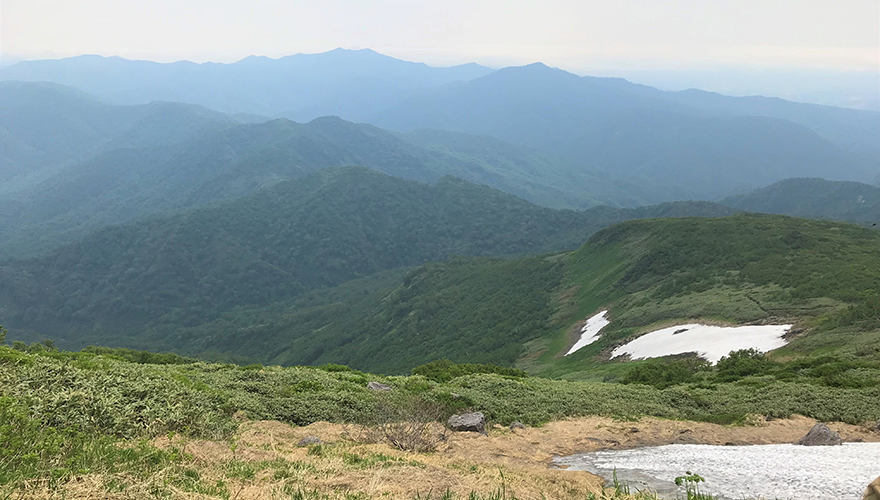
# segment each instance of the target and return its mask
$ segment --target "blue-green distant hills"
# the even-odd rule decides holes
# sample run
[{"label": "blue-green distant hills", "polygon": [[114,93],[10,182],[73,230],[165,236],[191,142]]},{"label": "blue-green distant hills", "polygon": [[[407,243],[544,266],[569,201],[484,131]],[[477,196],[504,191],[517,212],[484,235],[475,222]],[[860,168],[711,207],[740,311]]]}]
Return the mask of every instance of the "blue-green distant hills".
[{"label": "blue-green distant hills", "polygon": [[880,187],[854,182],[834,181],[812,178],[797,178],[783,180],[772,185],[746,194],[733,196],[721,200],[721,204],[745,211],[759,212],[799,217],[848,221],[873,227],[880,224]]}]

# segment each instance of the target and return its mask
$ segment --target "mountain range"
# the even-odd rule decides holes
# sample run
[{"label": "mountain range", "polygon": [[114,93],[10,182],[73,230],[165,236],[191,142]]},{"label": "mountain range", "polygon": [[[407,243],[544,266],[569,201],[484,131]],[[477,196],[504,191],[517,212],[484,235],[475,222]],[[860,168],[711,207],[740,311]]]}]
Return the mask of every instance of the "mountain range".
[{"label": "mountain range", "polygon": [[153,101],[170,101],[197,104],[222,112],[286,117],[296,121],[309,121],[320,116],[337,115],[349,120],[360,121],[415,92],[426,89],[484,76],[493,70],[476,64],[467,64],[450,68],[435,68],[382,55],[368,49],[354,51],[337,49],[323,54],[298,54],[276,59],[252,56],[232,64],[179,62],[167,64],[90,55],[58,60],[24,61],[2,69],[0,79],[36,82],[53,82],[77,88],[116,104],[146,104]]},{"label": "mountain range", "polygon": [[282,118],[251,124],[192,105],[159,102],[140,106],[110,106],[67,88],[53,85],[0,82],[5,107],[0,119],[10,143],[21,144],[14,159],[2,163],[6,178],[0,185],[0,255],[24,255],[68,243],[96,229],[160,213],[168,213],[229,199],[331,166],[361,165],[407,179],[433,182],[447,174],[496,187],[544,206],[584,208],[600,204],[632,206],[669,200],[655,190],[637,183],[606,178],[556,155],[514,145],[490,137],[429,130],[400,134],[327,116],[302,125]]},{"label": "mountain range", "polygon": [[[368,51],[335,51],[280,59],[250,58],[231,65],[164,64],[92,57],[22,63],[3,69],[0,86],[0,320],[17,339],[55,338],[65,348],[94,344],[162,350],[226,361],[289,364],[345,363],[361,369],[395,374],[444,356],[458,362],[513,364],[534,373],[571,378],[610,377],[621,369],[608,360],[609,349],[649,328],[675,321],[708,321],[734,324],[788,321],[801,333],[787,350],[870,348],[877,292],[880,188],[872,185],[880,165],[880,114],[755,97],[731,97],[699,91],[665,92],[619,79],[582,77],[540,64],[494,70],[474,65],[440,69],[397,60]],[[602,306],[613,322],[600,342],[564,358],[581,323]]]},{"label": "mountain range", "polygon": [[394,59],[369,50],[351,51],[338,49],[324,54],[298,55],[277,59],[251,57],[233,64],[156,63],[90,56],[58,60],[22,62],[3,69],[3,80],[50,81],[75,87],[112,103],[141,104],[160,99],[197,104],[220,111],[238,113],[238,120],[262,120],[253,114],[307,121],[326,114],[398,131],[433,129],[489,136],[566,159],[577,170],[587,170],[637,186],[648,186],[658,193],[645,202],[691,199],[716,199],[792,177],[816,177],[873,183],[880,164],[880,113],[800,103],[765,97],[732,97],[695,90],[668,92],[614,78],[582,77],[538,63],[495,70],[475,65],[439,68]]}]

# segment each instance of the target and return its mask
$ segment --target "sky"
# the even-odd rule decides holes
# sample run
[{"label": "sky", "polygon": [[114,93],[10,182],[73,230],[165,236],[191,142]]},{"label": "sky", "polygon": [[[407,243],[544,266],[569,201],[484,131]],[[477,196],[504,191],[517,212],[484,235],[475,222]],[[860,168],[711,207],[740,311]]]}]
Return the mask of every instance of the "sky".
[{"label": "sky", "polygon": [[0,0],[0,53],[5,63],[22,59],[55,58],[89,53],[168,62],[178,60],[231,62],[252,54],[278,57],[289,54],[322,52],[338,47],[354,49],[369,48],[396,57],[442,66],[474,61],[495,67],[539,61],[576,72],[716,69],[721,68],[762,68],[835,71],[880,71],[880,0],[454,0],[432,1],[406,0],[72,0]]}]

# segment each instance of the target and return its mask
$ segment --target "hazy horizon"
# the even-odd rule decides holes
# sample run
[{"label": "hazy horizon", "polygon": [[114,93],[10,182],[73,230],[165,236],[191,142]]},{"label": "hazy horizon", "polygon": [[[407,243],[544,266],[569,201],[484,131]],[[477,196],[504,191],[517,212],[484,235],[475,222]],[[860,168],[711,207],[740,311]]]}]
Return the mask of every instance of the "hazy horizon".
[{"label": "hazy horizon", "polygon": [[232,62],[250,55],[278,57],[295,53],[322,53],[337,47],[353,49],[368,48],[395,57],[444,67],[470,61],[495,67],[540,61],[579,73],[603,70],[662,70],[751,68],[804,69],[831,71],[877,71],[880,67],[880,2],[869,0],[844,0],[836,2],[779,0],[702,2],[698,0],[670,0],[662,3],[632,0],[610,3],[561,0],[537,3],[490,0],[477,3],[454,0],[441,3],[425,2],[335,0],[317,3],[270,0],[257,3],[157,0],[148,4],[94,0],[59,4],[51,0],[3,0],[0,53],[4,59],[28,60],[67,57],[82,54],[118,55],[125,58],[159,61]]}]

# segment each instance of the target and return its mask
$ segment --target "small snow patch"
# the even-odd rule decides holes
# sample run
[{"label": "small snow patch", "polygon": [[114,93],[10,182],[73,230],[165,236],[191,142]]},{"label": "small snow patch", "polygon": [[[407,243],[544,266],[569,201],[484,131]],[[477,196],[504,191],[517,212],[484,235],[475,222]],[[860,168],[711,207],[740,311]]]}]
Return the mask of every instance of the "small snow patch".
[{"label": "small snow patch", "polygon": [[611,322],[605,318],[608,311],[604,310],[599,313],[587,319],[581,331],[581,337],[571,348],[566,354],[567,356],[592,343],[599,339],[601,330]]},{"label": "small snow patch", "polygon": [[612,357],[628,354],[633,359],[652,358],[694,352],[714,364],[732,351],[752,348],[765,352],[785,346],[788,342],[783,337],[793,325],[757,325],[734,327],[723,327],[694,324],[669,327],[645,334],[613,350]]}]

